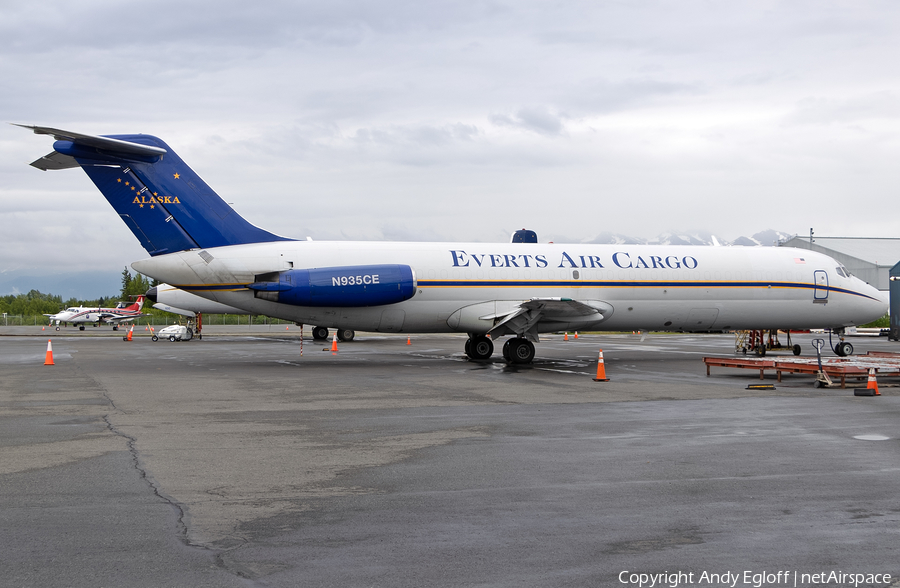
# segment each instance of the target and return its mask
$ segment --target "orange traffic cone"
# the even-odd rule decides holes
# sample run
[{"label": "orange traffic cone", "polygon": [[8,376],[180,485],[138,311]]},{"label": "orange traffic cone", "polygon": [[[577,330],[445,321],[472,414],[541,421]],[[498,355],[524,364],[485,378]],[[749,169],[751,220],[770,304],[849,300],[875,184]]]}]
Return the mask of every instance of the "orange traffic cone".
[{"label": "orange traffic cone", "polygon": [[597,376],[592,381],[610,381],[606,376],[602,348],[599,352],[597,368]]},{"label": "orange traffic cone", "polygon": [[331,351],[333,355],[336,354],[338,350],[337,345],[337,338],[336,331],[333,336]]},{"label": "orange traffic cone", "polygon": [[52,352],[52,345],[49,339],[48,342],[46,353],[45,361],[44,365],[55,365],[54,362]]},{"label": "orange traffic cone", "polygon": [[290,330],[289,329],[289,325],[287,326],[286,327],[286,331]]},{"label": "orange traffic cone", "polygon": [[578,340],[578,332],[576,331],[574,335],[574,339]]},{"label": "orange traffic cone", "polygon": [[133,337],[133,326],[131,326],[131,327],[127,334],[127,341],[132,341]]},{"label": "orange traffic cone", "polygon": [[42,331],[45,331],[45,327],[42,327]]},{"label": "orange traffic cone", "polygon": [[407,343],[407,345],[411,345],[411,339],[409,335],[408,337],[406,345]]},{"label": "orange traffic cone", "polygon": [[874,395],[880,395],[880,391],[879,391],[875,374],[875,369],[871,368],[868,375],[867,390],[874,390]]}]

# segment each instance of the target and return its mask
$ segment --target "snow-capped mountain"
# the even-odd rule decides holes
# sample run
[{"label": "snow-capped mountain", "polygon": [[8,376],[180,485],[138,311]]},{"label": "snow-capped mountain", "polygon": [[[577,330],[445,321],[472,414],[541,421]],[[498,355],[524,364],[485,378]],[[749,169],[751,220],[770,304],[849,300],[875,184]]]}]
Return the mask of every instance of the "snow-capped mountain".
[{"label": "snow-capped mountain", "polygon": [[729,246],[773,246],[795,236],[789,233],[768,229],[757,233],[750,237],[741,236],[731,241],[718,237],[712,233],[704,231],[686,232],[667,232],[650,239],[643,239],[615,233],[607,232],[600,233],[593,239],[585,242],[600,244],[645,244],[668,245]]}]

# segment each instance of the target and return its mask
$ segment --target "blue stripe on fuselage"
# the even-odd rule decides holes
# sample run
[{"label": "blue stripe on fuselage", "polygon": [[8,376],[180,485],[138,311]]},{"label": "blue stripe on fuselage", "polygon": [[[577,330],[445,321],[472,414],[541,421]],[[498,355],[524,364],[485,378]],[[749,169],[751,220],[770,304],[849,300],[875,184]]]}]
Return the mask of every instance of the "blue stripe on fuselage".
[{"label": "blue stripe on fuselage", "polygon": [[[586,288],[604,288],[608,289],[625,288],[706,288],[766,289],[770,288],[806,290],[817,290],[851,295],[873,300],[877,299],[865,294],[848,289],[831,286],[818,286],[814,284],[793,282],[766,282],[762,281],[744,282],[710,281],[617,281],[525,280],[417,280],[418,288]],[[199,291],[238,291],[246,288],[250,284],[192,284],[177,286],[182,289],[194,292]]]}]

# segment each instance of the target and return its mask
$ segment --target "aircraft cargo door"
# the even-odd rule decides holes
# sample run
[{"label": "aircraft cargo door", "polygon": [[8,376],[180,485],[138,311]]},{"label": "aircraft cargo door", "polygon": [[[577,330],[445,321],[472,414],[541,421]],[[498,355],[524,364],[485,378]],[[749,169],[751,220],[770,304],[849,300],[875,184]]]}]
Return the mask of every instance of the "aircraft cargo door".
[{"label": "aircraft cargo door", "polygon": [[827,272],[824,270],[815,270],[814,275],[815,288],[814,289],[814,302],[819,302],[823,303],[827,302],[828,294],[828,281]]}]

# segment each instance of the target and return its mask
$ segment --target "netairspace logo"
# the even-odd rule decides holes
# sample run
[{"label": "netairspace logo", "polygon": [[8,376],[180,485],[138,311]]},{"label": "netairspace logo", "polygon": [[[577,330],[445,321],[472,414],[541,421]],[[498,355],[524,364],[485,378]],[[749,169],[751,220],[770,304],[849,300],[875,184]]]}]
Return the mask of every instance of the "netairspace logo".
[{"label": "netairspace logo", "polygon": [[733,588],[740,586],[750,586],[754,588],[781,586],[803,587],[820,586],[834,586],[849,587],[889,585],[893,579],[890,573],[850,573],[841,571],[801,572],[795,571],[759,572],[747,570],[735,572],[729,571],[718,573],[704,572],[671,572],[667,571],[655,573],[638,572],[626,570],[619,573],[618,580],[620,584],[642,588],[678,588],[682,586],[729,586]]}]

